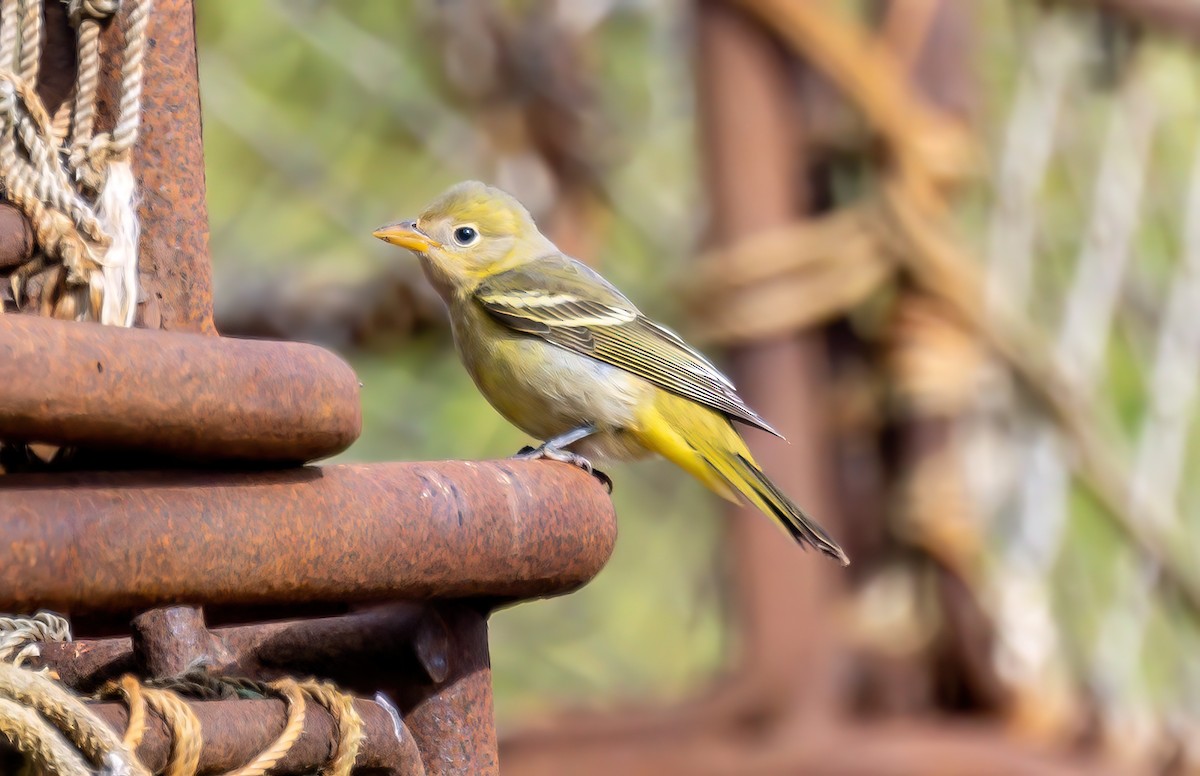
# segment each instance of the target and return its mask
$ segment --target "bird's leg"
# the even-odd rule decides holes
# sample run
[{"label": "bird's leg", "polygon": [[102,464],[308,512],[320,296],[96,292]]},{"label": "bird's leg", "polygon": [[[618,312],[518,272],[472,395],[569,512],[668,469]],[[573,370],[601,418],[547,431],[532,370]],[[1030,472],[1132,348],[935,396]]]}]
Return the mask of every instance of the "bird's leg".
[{"label": "bird's leg", "polygon": [[544,458],[574,465],[584,470],[599,480],[606,488],[608,492],[612,492],[612,480],[607,474],[594,468],[588,458],[564,448],[597,432],[597,428],[589,424],[574,429],[545,441],[537,448],[526,446],[514,455],[514,459],[531,460]]}]

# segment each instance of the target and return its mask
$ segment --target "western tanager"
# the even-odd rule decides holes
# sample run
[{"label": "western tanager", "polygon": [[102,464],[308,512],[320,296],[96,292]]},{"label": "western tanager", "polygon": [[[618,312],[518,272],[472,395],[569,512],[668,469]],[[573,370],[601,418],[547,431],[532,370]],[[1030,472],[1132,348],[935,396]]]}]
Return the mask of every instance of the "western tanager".
[{"label": "western tanager", "polygon": [[733,424],[735,420],[779,435],[737,395],[732,384],[713,364],[674,333],[644,316],[627,298],[589,267],[563,254],[538,229],[529,213],[513,196],[473,180],[451,187],[414,219],[381,226],[373,236],[416,253],[426,275],[448,305],[454,340],[462,361],[481,392],[506,419],[544,443],[527,455],[568,461],[592,471],[589,459],[628,460],[658,453],[680,466],[722,497],[737,502],[739,493],[764,512],[778,520],[799,543],[807,543],[846,565],[848,557],[826,532],[781,492],[760,469]]}]

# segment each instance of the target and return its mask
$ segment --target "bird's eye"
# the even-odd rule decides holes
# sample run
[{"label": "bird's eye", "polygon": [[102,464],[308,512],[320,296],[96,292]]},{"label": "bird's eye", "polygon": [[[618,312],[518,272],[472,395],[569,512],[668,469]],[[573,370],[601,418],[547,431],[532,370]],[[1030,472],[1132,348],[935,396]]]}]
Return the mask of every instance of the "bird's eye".
[{"label": "bird's eye", "polygon": [[453,237],[456,243],[461,246],[466,247],[471,245],[478,241],[479,237],[478,231],[474,228],[470,226],[460,226],[455,229],[453,233]]}]

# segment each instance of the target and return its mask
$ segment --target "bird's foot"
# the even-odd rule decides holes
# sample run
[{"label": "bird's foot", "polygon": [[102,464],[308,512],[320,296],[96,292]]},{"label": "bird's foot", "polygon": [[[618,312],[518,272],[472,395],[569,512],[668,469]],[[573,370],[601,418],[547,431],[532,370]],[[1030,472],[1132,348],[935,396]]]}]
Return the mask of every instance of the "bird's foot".
[{"label": "bird's foot", "polygon": [[547,459],[570,464],[582,469],[597,479],[606,489],[610,495],[613,490],[613,481],[606,473],[595,468],[587,458],[577,453],[547,444],[543,444],[537,447],[525,446],[512,457],[519,460],[528,460]]}]

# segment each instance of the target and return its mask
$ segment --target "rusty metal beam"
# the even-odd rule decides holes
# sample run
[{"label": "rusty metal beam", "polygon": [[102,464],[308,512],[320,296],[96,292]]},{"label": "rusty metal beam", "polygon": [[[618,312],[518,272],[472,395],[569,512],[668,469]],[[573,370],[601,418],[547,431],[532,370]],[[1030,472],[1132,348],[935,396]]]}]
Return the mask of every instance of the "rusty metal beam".
[{"label": "rusty metal beam", "polygon": [[0,478],[0,611],[30,611],[40,607],[74,613],[135,611],[167,604],[280,604],[464,597],[524,598],[568,592],[598,573],[612,551],[616,530],[613,507],[600,483],[574,466],[544,461],[451,462],[393,463],[237,473],[201,472],[150,472],[23,474]]},{"label": "rusty metal beam", "polygon": [[350,367],[333,353],[310,345],[226,339],[85,325],[26,316],[0,315],[0,438],[163,454],[185,460],[236,460],[302,462],[340,452],[352,443],[362,427],[357,378]]},{"label": "rusty metal beam", "polygon": [[[146,300],[138,310],[138,326],[214,334],[211,273],[198,74],[192,0],[155,0],[149,23],[149,43],[145,57],[140,139],[133,150],[134,171],[139,181],[139,267]],[[121,57],[104,57],[97,108],[105,127],[110,125],[115,114],[120,77]],[[123,45],[124,18],[133,5],[125,2],[117,18],[107,26],[101,40],[106,51],[115,52]]]},{"label": "rusty metal beam", "polygon": [[[269,746],[284,728],[287,719],[284,701],[275,699],[249,699],[245,700],[189,701],[188,705],[200,722],[204,740],[198,771],[205,774],[225,773],[246,764]],[[390,776],[424,776],[425,772],[415,741],[402,721],[378,702],[356,698],[355,707],[363,720],[365,736],[356,761],[356,768],[376,769]],[[331,759],[336,733],[333,719],[324,708],[309,701],[303,731],[292,747],[271,770],[272,774],[303,774],[315,772]],[[148,714],[146,732],[135,752],[152,773],[161,773],[167,765],[172,737],[157,714]],[[88,707],[116,731],[125,731],[128,721],[127,706],[117,703],[96,703]]]},{"label": "rusty metal beam", "polygon": [[487,631],[486,612],[474,606],[449,604],[438,607],[451,632],[450,675],[442,682],[411,682],[395,688],[393,693],[404,712],[407,724],[418,744],[429,776],[457,776],[464,774],[495,776],[499,773]]},{"label": "rusty metal beam", "polygon": [[447,625],[430,605],[401,603],[383,605],[347,615],[205,629],[198,610],[186,606],[148,612],[135,619],[134,628],[143,635],[137,651],[130,637],[39,643],[39,656],[32,661],[32,666],[53,668],[65,685],[81,692],[91,692],[108,681],[127,673],[161,677],[177,675],[199,663],[215,674],[271,679],[287,675],[312,675],[358,692],[373,692],[379,688],[412,682],[443,683],[449,675],[450,636]]}]

